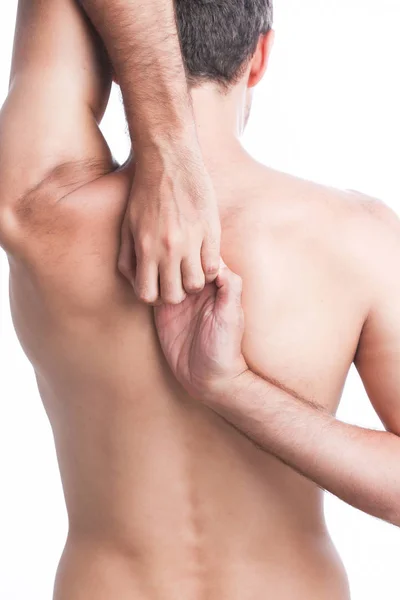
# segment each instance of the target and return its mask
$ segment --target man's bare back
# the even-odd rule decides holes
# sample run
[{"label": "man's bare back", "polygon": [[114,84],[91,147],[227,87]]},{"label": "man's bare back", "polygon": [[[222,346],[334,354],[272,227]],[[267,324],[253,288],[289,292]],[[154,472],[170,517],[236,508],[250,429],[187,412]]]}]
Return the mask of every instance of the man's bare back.
[{"label": "man's bare back", "polygon": [[[53,427],[70,519],[70,535],[58,575],[56,598],[107,598],[117,583],[119,598],[136,593],[138,598],[166,597],[259,598],[348,598],[346,577],[327,533],[323,515],[323,494],[315,485],[261,450],[217,415],[186,395],[174,380],[159,349],[151,308],[140,305],[115,267],[119,228],[129,188],[129,169],[124,169],[87,184],[44,213],[43,222],[37,222],[23,260],[11,262],[12,306],[16,327],[23,345],[36,370],[41,394]],[[356,219],[369,219],[355,196],[313,185],[259,166],[244,155],[229,178],[215,176],[223,230],[222,255],[227,265],[243,277],[246,326],[244,353],[253,370],[282,382],[285,386],[335,412],[348,371],[355,354],[363,322],[367,284],[361,273],[354,236]]]},{"label": "man's bare back", "polygon": [[[137,302],[131,287],[116,269],[121,226],[134,174],[131,162],[115,172],[107,147],[85,114],[76,113],[78,130],[86,133],[85,157],[74,148],[71,159],[45,166],[49,176],[40,178],[34,169],[28,173],[31,191],[5,212],[2,237],[10,258],[12,311],[17,332],[36,373],[39,387],[53,429],[69,517],[69,535],[57,576],[55,600],[157,599],[260,599],[348,600],[349,594],[346,574],[328,535],[323,514],[323,492],[313,483],[260,448],[221,417],[184,392],[171,373],[158,343],[152,308]],[[203,153],[218,197],[222,228],[222,256],[227,265],[243,278],[246,327],[243,352],[251,370],[335,413],[348,371],[354,359],[373,294],[365,242],[376,227],[376,204],[355,194],[336,191],[272,171],[254,162],[235,140],[226,154],[217,131],[213,137],[200,133]],[[201,90],[194,93],[194,111],[204,103]],[[10,100],[11,109],[18,104],[18,85]],[[62,38],[65,19],[54,18]],[[73,148],[75,132],[65,144]],[[81,24],[73,40],[77,47]],[[74,12],[69,28],[77,24]]]}]

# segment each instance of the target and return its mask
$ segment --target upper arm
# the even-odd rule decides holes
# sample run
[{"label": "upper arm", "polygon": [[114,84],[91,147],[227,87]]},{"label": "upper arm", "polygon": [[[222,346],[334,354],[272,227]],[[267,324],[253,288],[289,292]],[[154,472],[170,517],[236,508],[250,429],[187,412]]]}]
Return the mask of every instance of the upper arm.
[{"label": "upper arm", "polygon": [[400,220],[393,212],[382,204],[374,203],[372,207],[371,224],[365,238],[365,253],[367,260],[368,287],[371,294],[371,307],[362,332],[355,360],[355,364],[364,384],[367,393],[377,413],[387,430],[400,435]]},{"label": "upper arm", "polygon": [[98,128],[98,122],[102,117],[108,98],[110,86],[110,71],[103,48],[75,0],[19,0],[9,94],[0,112],[0,216],[24,214],[27,202],[31,205],[40,196],[40,191],[50,183],[51,201],[55,201],[87,180],[88,172],[99,174],[109,170],[111,162],[110,152]]}]

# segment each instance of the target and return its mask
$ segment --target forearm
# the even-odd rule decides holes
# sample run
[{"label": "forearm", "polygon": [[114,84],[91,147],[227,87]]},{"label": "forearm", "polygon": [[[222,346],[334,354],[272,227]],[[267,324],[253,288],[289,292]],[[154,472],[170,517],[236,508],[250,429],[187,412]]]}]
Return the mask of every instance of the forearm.
[{"label": "forearm", "polygon": [[400,439],[391,433],[367,430],[341,422],[324,410],[290,394],[252,373],[248,372],[238,378],[230,390],[214,394],[209,400],[209,405],[261,447],[312,481],[360,510],[400,526]]},{"label": "forearm", "polygon": [[105,43],[120,84],[132,139],[135,148],[141,149],[153,145],[157,146],[165,140],[172,138],[191,137],[194,133],[194,126],[189,96],[176,25],[173,0],[80,0],[83,6]]}]

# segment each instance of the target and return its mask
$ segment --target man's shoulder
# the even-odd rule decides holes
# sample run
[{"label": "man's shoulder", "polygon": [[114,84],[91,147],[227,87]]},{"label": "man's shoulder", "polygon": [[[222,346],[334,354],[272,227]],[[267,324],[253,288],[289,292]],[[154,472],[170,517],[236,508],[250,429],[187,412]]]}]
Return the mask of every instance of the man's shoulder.
[{"label": "man's shoulder", "polygon": [[257,193],[252,196],[248,213],[255,230],[261,232],[261,236],[282,240],[279,245],[302,251],[308,248],[311,258],[317,254],[336,265],[351,269],[372,285],[384,272],[394,268],[400,261],[400,220],[395,211],[381,200],[354,190],[341,189],[304,179],[268,168],[260,167],[257,177]]},{"label": "man's shoulder", "polygon": [[386,203],[380,199],[352,189],[340,189],[296,178],[290,178],[294,196],[301,202],[301,222],[305,228],[305,235],[315,240],[315,248],[319,249],[323,255],[334,257],[335,263],[345,269],[350,269],[373,304],[380,291],[387,290],[400,265],[400,219],[397,213]]},{"label": "man's shoulder", "polygon": [[353,236],[355,240],[372,236],[377,241],[380,236],[398,236],[400,229],[400,218],[390,206],[378,198],[350,189],[342,189],[319,183],[265,167],[261,167],[259,171],[260,191],[265,199],[264,205],[267,209],[273,206],[278,213],[290,214],[290,211],[307,221],[310,234],[313,226],[317,230],[322,230],[326,227],[339,234],[340,230]]},{"label": "man's shoulder", "polygon": [[364,266],[370,288],[372,294],[371,307],[377,303],[385,303],[387,295],[393,292],[393,285],[397,286],[396,296],[399,290],[399,283],[398,272],[400,268],[400,219],[398,214],[387,204],[381,200],[355,191],[350,191],[349,194],[352,198],[353,204],[351,208],[351,229],[360,264]]},{"label": "man's shoulder", "polygon": [[384,236],[388,235],[397,237],[400,232],[400,219],[395,210],[382,200],[365,194],[355,190],[346,190],[346,197],[349,208],[349,216],[355,218],[355,224],[359,229],[359,235],[365,235]]},{"label": "man's shoulder", "polygon": [[370,266],[382,267],[382,262],[386,263],[393,258],[400,261],[400,218],[393,208],[380,199],[355,190],[333,190],[333,194],[339,203],[343,204],[343,228],[353,240],[354,245],[369,262]]}]

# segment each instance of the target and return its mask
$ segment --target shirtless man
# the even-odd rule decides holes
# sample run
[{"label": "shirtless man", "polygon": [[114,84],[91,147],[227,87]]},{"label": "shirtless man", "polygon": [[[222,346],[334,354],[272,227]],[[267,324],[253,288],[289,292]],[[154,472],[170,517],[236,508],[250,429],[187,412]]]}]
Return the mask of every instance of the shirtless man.
[{"label": "shirtless man", "polygon": [[[69,517],[69,533],[55,585],[55,600],[205,599],[210,600],[349,600],[347,576],[328,535],[323,515],[323,487],[373,515],[400,525],[398,460],[400,424],[397,359],[400,349],[400,281],[393,274],[400,259],[400,226],[390,210],[376,200],[315,185],[263,167],[246,154],[238,141],[249,111],[251,92],[266,68],[273,39],[267,12],[254,0],[243,14],[230,1],[220,13],[215,5],[177,1],[183,53],[193,82],[192,101],[203,156],[217,193],[222,229],[222,254],[225,264],[214,284],[177,306],[157,307],[155,330],[154,309],[139,302],[117,268],[120,233],[134,173],[132,161],[117,171],[96,125],[107,101],[108,73],[99,61],[85,22],[70,0],[42,0],[24,15],[13,68],[13,86],[0,123],[1,239],[10,259],[12,311],[18,336],[36,372],[39,388],[53,428]],[[370,432],[338,422],[334,417],[351,362],[355,361],[370,397],[388,432]],[[230,52],[239,30],[247,46]],[[242,278],[245,331],[242,341],[241,285],[234,271]],[[44,177],[43,165],[50,155],[54,168]],[[24,36],[27,27],[38,34]]]}]

